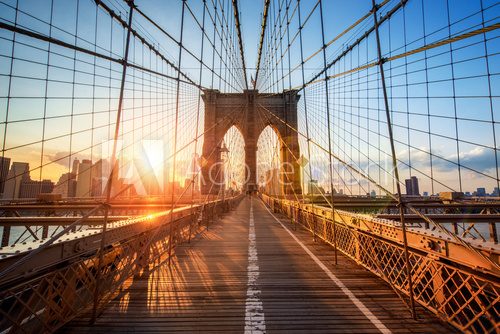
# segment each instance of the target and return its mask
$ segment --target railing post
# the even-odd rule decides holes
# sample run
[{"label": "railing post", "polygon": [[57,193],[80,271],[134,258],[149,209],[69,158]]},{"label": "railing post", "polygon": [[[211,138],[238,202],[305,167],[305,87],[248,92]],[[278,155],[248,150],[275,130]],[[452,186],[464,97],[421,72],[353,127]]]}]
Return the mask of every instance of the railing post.
[{"label": "railing post", "polygon": [[9,244],[10,238],[11,226],[3,226],[2,236],[1,247],[7,247]]},{"label": "railing post", "polygon": [[327,232],[327,220],[325,216],[325,213],[322,220],[323,228],[323,239],[326,241],[328,241]]},{"label": "railing post", "polygon": [[317,226],[317,222],[316,215],[314,213],[310,213],[311,219],[312,217],[313,229],[313,241],[316,242],[317,240],[316,232]]},{"label": "railing post", "polygon": [[496,222],[490,222],[489,224],[490,240],[496,244],[498,244],[498,236],[496,228]]},{"label": "railing post", "polygon": [[191,210],[191,216],[189,220],[188,233],[188,243],[190,243],[192,230],[192,227],[195,222],[193,221],[196,219],[196,215],[192,209]]},{"label": "railing post", "polygon": [[48,237],[48,233],[49,229],[48,225],[46,225],[42,227],[42,239],[46,239]]}]

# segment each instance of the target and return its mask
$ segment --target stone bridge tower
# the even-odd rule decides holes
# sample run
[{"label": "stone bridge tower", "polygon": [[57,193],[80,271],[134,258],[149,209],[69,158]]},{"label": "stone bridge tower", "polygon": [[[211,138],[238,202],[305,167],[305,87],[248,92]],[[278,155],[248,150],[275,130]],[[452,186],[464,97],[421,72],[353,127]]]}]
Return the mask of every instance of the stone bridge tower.
[{"label": "stone bridge tower", "polygon": [[287,91],[277,94],[259,94],[257,90],[246,90],[242,93],[221,93],[217,90],[205,90],[203,96],[205,106],[204,135],[201,189],[203,194],[219,194],[222,175],[220,171],[221,161],[221,146],[225,133],[234,125],[239,129],[244,139],[245,145],[245,162],[247,166],[245,174],[247,181],[245,187],[250,190],[257,187],[257,162],[256,155],[258,138],[266,126],[270,125],[278,135],[281,145],[280,150],[281,165],[280,172],[282,194],[301,194],[300,169],[296,160],[300,157],[300,152],[297,133],[289,127],[297,128],[297,103],[300,97],[295,90]]}]

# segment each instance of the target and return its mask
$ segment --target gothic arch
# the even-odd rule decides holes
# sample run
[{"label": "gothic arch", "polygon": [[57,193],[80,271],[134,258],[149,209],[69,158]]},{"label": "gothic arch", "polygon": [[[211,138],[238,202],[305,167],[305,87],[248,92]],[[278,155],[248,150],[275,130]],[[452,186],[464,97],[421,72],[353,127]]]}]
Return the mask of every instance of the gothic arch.
[{"label": "gothic arch", "polygon": [[203,149],[203,156],[205,163],[202,167],[202,193],[206,194],[210,193],[215,194],[219,192],[219,188],[210,183],[208,179],[208,173],[211,166],[220,162],[220,155],[217,151],[227,130],[234,125],[239,129],[243,136],[245,144],[245,162],[248,167],[246,177],[247,181],[246,189],[256,189],[256,157],[257,141],[264,128],[269,125],[273,127],[282,141],[283,146],[280,151],[281,160],[287,167],[286,172],[290,174],[287,178],[292,180],[291,184],[284,190],[284,194],[301,193],[299,168],[295,157],[300,157],[300,152],[297,133],[291,129],[286,124],[296,128],[297,124],[297,104],[299,97],[296,91],[288,91],[278,94],[260,94],[254,90],[247,90],[242,93],[221,93],[217,90],[205,90],[203,96],[205,104],[205,129]]}]

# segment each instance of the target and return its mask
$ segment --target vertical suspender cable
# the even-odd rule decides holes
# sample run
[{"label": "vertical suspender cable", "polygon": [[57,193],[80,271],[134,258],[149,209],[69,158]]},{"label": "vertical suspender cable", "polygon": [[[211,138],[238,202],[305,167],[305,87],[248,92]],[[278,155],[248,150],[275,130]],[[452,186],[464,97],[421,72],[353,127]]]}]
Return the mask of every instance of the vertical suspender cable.
[{"label": "vertical suspender cable", "polygon": [[[494,109],[492,93],[492,76],[490,68],[489,52],[488,47],[488,40],[485,31],[482,35],[483,39],[484,53],[486,69],[488,81],[488,94],[489,106],[491,117],[492,130],[493,138],[493,142],[495,161],[496,183],[498,189],[500,189],[499,161],[497,146],[497,137],[496,133]],[[485,28],[485,24],[484,7],[483,0],[480,0],[481,16],[481,24],[482,28]],[[493,231],[496,236],[496,229],[492,229],[492,233]],[[490,225],[491,229],[494,225]]]},{"label": "vertical suspender cable", "polygon": [[[218,15],[216,11],[215,13],[216,25],[217,23],[217,19],[219,16],[220,26],[220,47],[221,53],[219,59],[219,78],[218,82],[219,82],[218,86],[218,90],[221,91],[222,87],[222,79],[223,57],[223,53],[225,50],[227,55],[227,50],[228,49],[224,50],[223,38],[224,34],[224,29],[222,20],[221,15]],[[224,4],[222,2],[220,5],[221,9],[221,14],[223,11]],[[218,1],[219,0],[214,1],[217,3]],[[226,68],[226,64],[224,63],[224,64]]]},{"label": "vertical suspender cable", "polygon": [[[335,212],[333,188],[333,170],[332,172],[333,164],[332,159],[332,154],[329,154],[329,168],[330,190],[330,203],[332,211],[332,215],[334,250],[334,255],[335,265],[338,265],[337,252],[336,226],[335,217]],[[329,82],[328,77],[327,70],[324,71],[325,80],[326,98],[327,120],[328,142],[328,149],[330,153],[332,152],[331,137],[330,111],[329,100]],[[323,50],[323,60],[325,69],[327,65],[325,38],[324,24],[323,9],[322,0],[320,0],[319,3],[321,26]]]},{"label": "vertical suspender cable", "polygon": [[284,66],[283,61],[282,61],[284,56],[283,53],[283,49],[282,45],[283,41],[282,30],[282,21],[283,23],[282,14],[283,9],[282,6],[283,2],[280,2],[279,9],[279,13],[278,17],[279,23],[279,33],[280,39],[279,43],[281,62],[280,60],[281,77],[280,82],[281,80],[282,87],[281,91],[283,92],[285,90],[284,83]]},{"label": "vertical suspender cable", "polygon": [[212,72],[211,80],[211,84],[210,88],[214,90],[214,84],[215,68],[214,70],[215,64],[216,36],[217,29],[216,25],[217,11],[217,0],[214,5],[214,17],[212,21],[213,23],[213,30],[214,28],[213,35],[213,42],[212,57],[212,61],[211,74]]},{"label": "vertical suspender cable", "polygon": [[[44,98],[43,115],[42,133],[41,148],[40,162],[39,181],[40,181],[39,188],[39,192],[42,193],[42,181],[43,175],[44,153],[46,139],[45,136],[46,135],[47,109],[47,97],[48,93],[49,81],[49,73],[51,58],[51,43],[48,43],[47,58],[47,64],[45,76]],[[49,36],[52,36],[53,23],[54,5],[53,0],[52,0],[50,8],[49,31]],[[45,232],[47,227],[44,227],[44,232]],[[76,31],[78,32],[78,27],[76,27]],[[69,159],[69,163],[71,164],[71,159]],[[78,17],[76,21],[78,25]],[[77,32],[75,35],[75,40],[76,38]]]},{"label": "vertical suspender cable", "polygon": [[173,158],[172,169],[172,180],[170,189],[171,193],[171,203],[170,222],[169,231],[168,254],[168,264],[171,265],[172,245],[173,239],[172,235],[173,231],[174,215],[173,213],[174,209],[175,183],[176,169],[177,145],[179,110],[180,77],[181,73],[180,71],[182,64],[182,50],[183,36],[184,24],[185,10],[186,0],[182,0],[181,24],[180,31],[179,49],[178,58],[178,62],[179,70],[177,74],[176,95],[175,123],[174,136]]},{"label": "vertical suspender cable", "polygon": [[116,174],[117,161],[116,157],[117,145],[120,128],[121,118],[123,106],[124,93],[127,70],[127,67],[129,51],[133,13],[135,6],[132,0],[130,0],[130,10],[128,20],[126,43],[124,53],[124,58],[122,62],[122,73],[120,89],[117,112],[114,135],[113,142],[113,146],[111,158],[111,169],[109,177],[107,181],[106,190],[106,203],[99,252],[98,268],[96,276],[94,295],[94,302],[92,314],[91,323],[94,323],[96,318],[99,300],[99,281],[103,259],[105,243],[105,236],[107,227],[109,212],[109,202],[110,202],[113,180]]},{"label": "vertical suspender cable", "polygon": [[[194,216],[193,208],[194,204],[194,195],[196,186],[197,170],[196,171],[198,141],[199,125],[200,113],[201,101],[201,97],[202,91],[199,89],[197,105],[196,130],[194,144],[194,154],[193,158],[191,162],[192,167],[191,170],[192,175],[191,184],[191,214]],[[202,29],[202,37],[200,51],[200,58],[199,81],[200,85],[202,84],[203,70],[204,41],[205,37],[204,37],[206,13],[206,0],[203,0]],[[189,236],[189,242],[191,237],[191,229],[190,227]]]},{"label": "vertical suspender cable", "polygon": [[394,142],[388,99],[383,65],[384,61],[382,57],[378,23],[377,14],[378,7],[375,2],[375,0],[372,0],[373,10],[372,8],[373,15],[377,46],[378,64],[380,71],[384,102],[387,123],[391,149],[392,159],[392,165],[396,181],[397,197],[403,236],[404,252],[406,273],[408,278],[408,288],[409,292],[412,317],[416,320],[415,306],[413,288],[412,271],[409,257],[405,218],[404,212],[405,208],[402,198],[400,181]]},{"label": "vertical suspender cable", "polygon": [[[311,153],[310,142],[309,125],[307,107],[307,101],[305,88],[303,93],[304,97],[304,104],[305,120],[307,143],[309,171],[309,176],[311,182],[312,180],[312,171],[310,153]],[[298,4],[298,8],[299,38],[300,44],[301,64],[302,84],[305,85],[304,59],[303,54],[303,47],[302,28],[303,28],[301,19],[300,0],[297,0]],[[313,233],[314,240],[316,240],[316,232],[314,227]],[[305,189],[302,189],[303,199],[304,195]],[[314,199],[312,204],[314,206]],[[302,174],[301,177],[305,177]],[[312,195],[311,198],[312,200]]]}]

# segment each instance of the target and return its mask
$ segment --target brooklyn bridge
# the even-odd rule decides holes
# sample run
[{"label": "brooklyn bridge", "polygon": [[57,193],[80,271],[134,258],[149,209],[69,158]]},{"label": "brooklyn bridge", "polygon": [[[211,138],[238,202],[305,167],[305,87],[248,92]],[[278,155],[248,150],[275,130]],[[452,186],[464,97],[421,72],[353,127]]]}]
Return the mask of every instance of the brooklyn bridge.
[{"label": "brooklyn bridge", "polygon": [[500,214],[500,1],[492,0],[168,0],[0,0],[0,333],[171,333],[175,332],[254,333],[500,333],[500,248],[498,241]]}]

